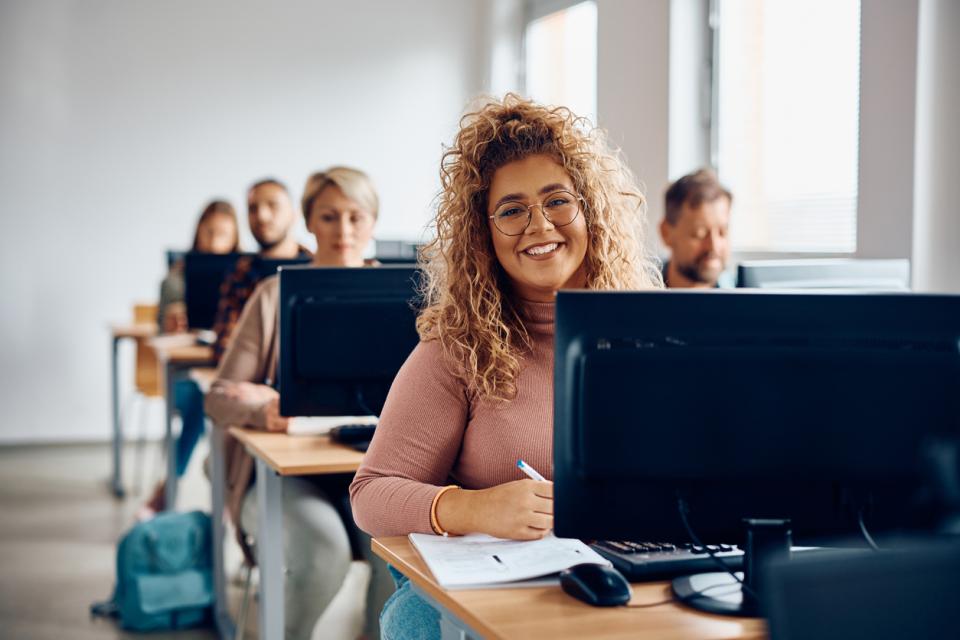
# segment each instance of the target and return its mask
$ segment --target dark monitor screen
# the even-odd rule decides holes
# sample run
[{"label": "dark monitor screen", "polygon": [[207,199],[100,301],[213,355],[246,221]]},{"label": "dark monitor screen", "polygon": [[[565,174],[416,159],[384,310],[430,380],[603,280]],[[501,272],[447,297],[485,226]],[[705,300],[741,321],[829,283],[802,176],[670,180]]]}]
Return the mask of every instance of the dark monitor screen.
[{"label": "dark monitor screen", "polygon": [[795,542],[858,534],[858,512],[873,531],[894,531],[932,527],[939,517],[938,499],[925,476],[938,452],[956,450],[960,424],[960,296],[897,294],[800,294],[745,292],[563,292],[558,295],[556,323],[555,398],[555,528],[558,535],[595,539],[689,540],[678,511],[679,498],[686,500],[691,525],[702,540],[739,543],[742,539],[742,518],[791,518]]},{"label": "dark monitor screen", "polygon": [[807,290],[835,290],[905,292],[910,290],[910,262],[905,259],[805,259],[801,260],[762,260],[742,262],[738,267],[737,287],[744,288]]},{"label": "dark monitor screen", "polygon": [[376,268],[283,268],[280,275],[280,359],[278,376],[281,414],[288,416],[379,415],[394,377],[419,340],[415,325],[417,311],[418,271],[412,266],[384,266]]},{"label": "dark monitor screen", "polygon": [[280,267],[297,265],[309,262],[310,257],[299,257],[286,259],[266,258],[253,254],[232,253],[222,255],[190,252],[185,255],[185,299],[189,329],[213,329],[221,295],[221,286],[225,278],[235,270],[241,258],[250,261],[249,270],[256,274],[257,279],[262,279],[276,273]]},{"label": "dark monitor screen", "polygon": [[221,255],[193,252],[188,252],[184,256],[185,300],[189,329],[212,329],[220,298],[220,288],[225,277],[235,269],[238,260],[246,254],[234,253]]}]

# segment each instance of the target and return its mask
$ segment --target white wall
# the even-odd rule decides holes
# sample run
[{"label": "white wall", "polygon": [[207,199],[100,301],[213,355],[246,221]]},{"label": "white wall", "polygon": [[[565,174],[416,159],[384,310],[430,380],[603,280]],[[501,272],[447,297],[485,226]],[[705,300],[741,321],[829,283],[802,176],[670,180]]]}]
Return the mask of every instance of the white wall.
[{"label": "white wall", "polygon": [[869,0],[861,3],[860,149],[857,224],[857,258],[911,257],[914,160],[914,134],[916,118],[916,97],[918,0]]},{"label": "white wall", "polygon": [[0,210],[4,226],[0,242],[0,362],[2,366],[0,441],[107,438],[109,431],[108,321],[128,320],[133,301],[154,299],[164,268],[162,250],[189,244],[195,218],[208,198],[225,195],[243,212],[244,189],[253,179],[272,174],[290,183],[296,198],[307,173],[337,162],[367,169],[378,185],[382,203],[379,237],[419,238],[437,189],[441,145],[451,139],[462,107],[481,87],[484,67],[476,27],[483,3],[437,0],[322,2],[291,0],[279,3],[228,0],[141,2],[118,0],[5,0],[0,6]]},{"label": "white wall", "polygon": [[642,183],[648,200],[648,217],[647,240],[651,247],[657,246],[655,227],[663,214],[663,194],[668,185],[669,135],[669,70],[670,0],[598,0],[598,123],[610,133],[611,141],[622,148],[632,170]]},{"label": "white wall", "polygon": [[957,76],[960,62],[960,4],[954,0],[921,0],[919,18],[919,48],[918,57],[916,150],[913,244],[913,272],[914,286],[916,290],[960,293],[960,214],[957,207],[956,184],[960,163],[960,83]]}]

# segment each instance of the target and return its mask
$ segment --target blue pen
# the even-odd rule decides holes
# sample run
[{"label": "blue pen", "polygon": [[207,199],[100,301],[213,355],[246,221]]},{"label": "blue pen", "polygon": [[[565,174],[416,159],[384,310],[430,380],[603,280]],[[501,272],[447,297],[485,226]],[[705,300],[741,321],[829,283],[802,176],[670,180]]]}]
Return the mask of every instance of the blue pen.
[{"label": "blue pen", "polygon": [[526,463],[520,458],[517,462],[517,467],[530,478],[537,481],[546,481],[546,479],[538,472]]}]

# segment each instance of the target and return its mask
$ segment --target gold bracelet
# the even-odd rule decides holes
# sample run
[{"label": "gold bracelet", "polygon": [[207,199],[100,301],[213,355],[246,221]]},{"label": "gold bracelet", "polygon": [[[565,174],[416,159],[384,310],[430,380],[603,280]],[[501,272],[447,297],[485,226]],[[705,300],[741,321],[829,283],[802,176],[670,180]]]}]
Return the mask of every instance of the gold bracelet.
[{"label": "gold bracelet", "polygon": [[430,514],[431,527],[437,535],[441,535],[445,537],[449,536],[449,532],[444,529],[440,524],[436,514],[437,507],[440,497],[450,490],[461,488],[457,485],[448,485],[440,490],[434,497],[431,505]]}]

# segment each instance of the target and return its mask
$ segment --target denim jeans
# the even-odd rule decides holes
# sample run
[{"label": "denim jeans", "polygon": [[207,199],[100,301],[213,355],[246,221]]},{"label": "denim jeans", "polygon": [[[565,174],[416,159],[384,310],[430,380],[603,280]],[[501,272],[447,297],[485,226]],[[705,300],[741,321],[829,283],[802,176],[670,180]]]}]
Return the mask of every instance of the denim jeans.
[{"label": "denim jeans", "polygon": [[415,592],[407,577],[388,566],[397,588],[393,595],[388,599],[380,616],[380,626],[381,640],[440,640],[441,636],[439,621],[440,613]]},{"label": "denim jeans", "polygon": [[182,477],[187,467],[193,451],[205,430],[204,397],[202,392],[196,382],[190,379],[183,379],[176,382],[174,386],[174,399],[176,407],[181,417],[182,425],[181,431],[176,444],[176,471],[177,477]]}]

